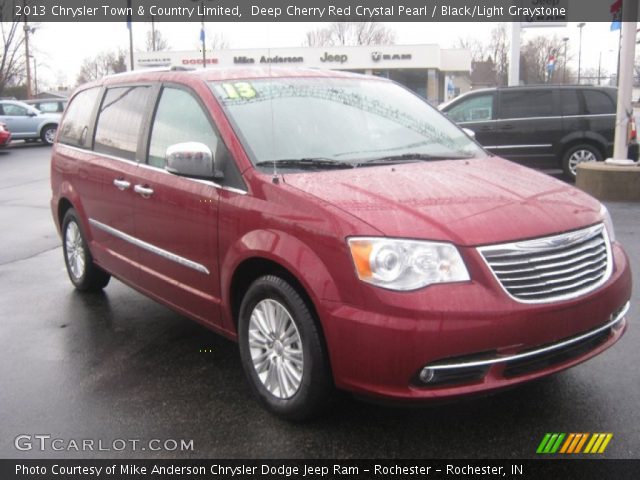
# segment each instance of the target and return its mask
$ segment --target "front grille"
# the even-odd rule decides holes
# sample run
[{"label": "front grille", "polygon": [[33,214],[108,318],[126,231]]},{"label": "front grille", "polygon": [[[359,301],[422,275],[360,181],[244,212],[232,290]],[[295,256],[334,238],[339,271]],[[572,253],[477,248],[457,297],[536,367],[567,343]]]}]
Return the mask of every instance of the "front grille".
[{"label": "front grille", "polygon": [[576,297],[595,289],[606,281],[610,275],[612,266],[611,252],[608,238],[604,226],[600,224],[588,228],[559,235],[505,244],[482,247],[478,249],[488,265],[506,292],[518,301],[529,303],[540,303]]}]

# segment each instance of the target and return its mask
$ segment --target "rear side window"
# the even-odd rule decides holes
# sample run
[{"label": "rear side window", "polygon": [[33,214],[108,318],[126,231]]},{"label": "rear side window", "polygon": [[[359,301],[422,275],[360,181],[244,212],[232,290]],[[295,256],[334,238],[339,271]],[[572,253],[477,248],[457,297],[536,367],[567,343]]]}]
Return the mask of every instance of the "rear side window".
[{"label": "rear side window", "polygon": [[198,142],[206,144],[215,155],[218,144],[218,139],[204,111],[196,99],[186,91],[168,87],[163,89],[156,113],[150,143],[148,164],[164,169],[166,149],[173,144],[187,142]]},{"label": "rear side window", "polygon": [[488,94],[486,95],[479,95],[461,102],[450,109],[447,113],[450,119],[456,122],[467,122],[491,120],[493,117],[493,94]]},{"label": "rear side window", "polygon": [[58,103],[56,102],[48,102],[44,103],[40,103],[36,105],[36,109],[37,107],[41,112],[46,113],[57,112],[61,111],[61,110]]},{"label": "rear side window", "polygon": [[100,88],[92,88],[79,93],[72,99],[62,124],[59,129],[60,131],[58,141],[62,143],[80,147],[87,146],[86,142],[87,133],[89,129],[92,113],[100,92]]},{"label": "rear side window", "polygon": [[562,115],[567,116],[581,115],[580,101],[577,90],[572,89],[560,89],[560,103],[562,111]]},{"label": "rear side window", "polygon": [[96,152],[108,154],[134,161],[143,121],[146,110],[151,97],[151,88],[145,86],[114,87],[107,91],[101,105],[96,128],[94,149]]},{"label": "rear side window", "polygon": [[583,94],[585,101],[585,114],[612,114],[616,112],[616,108],[613,101],[606,93],[595,90],[583,90]]},{"label": "rear side window", "polygon": [[500,99],[500,119],[520,118],[541,117],[553,116],[553,91],[549,89],[539,90],[505,91],[501,92]]}]

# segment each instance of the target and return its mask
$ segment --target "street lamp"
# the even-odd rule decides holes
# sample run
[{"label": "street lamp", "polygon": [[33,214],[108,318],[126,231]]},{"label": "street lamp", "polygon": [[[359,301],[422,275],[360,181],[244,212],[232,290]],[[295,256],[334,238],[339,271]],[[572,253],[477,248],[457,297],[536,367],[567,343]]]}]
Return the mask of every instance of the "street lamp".
[{"label": "street lamp", "polygon": [[580,84],[581,76],[581,59],[582,39],[582,30],[586,23],[582,22],[577,25],[577,26],[580,30],[579,54],[578,65],[578,79],[577,83]]},{"label": "street lamp", "polygon": [[565,37],[562,39],[564,43],[564,56],[563,75],[563,84],[566,84],[566,76],[567,56],[567,43],[569,39],[569,37]]}]

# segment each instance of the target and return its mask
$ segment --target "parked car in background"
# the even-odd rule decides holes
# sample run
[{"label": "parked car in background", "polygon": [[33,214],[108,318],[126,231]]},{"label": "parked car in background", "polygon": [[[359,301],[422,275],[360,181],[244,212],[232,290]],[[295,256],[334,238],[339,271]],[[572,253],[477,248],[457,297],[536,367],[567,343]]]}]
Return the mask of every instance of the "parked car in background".
[{"label": "parked car in background", "polygon": [[43,113],[62,113],[66,107],[69,99],[46,98],[48,99],[41,99],[27,100],[24,102],[36,108]]},{"label": "parked car in background", "polygon": [[7,147],[11,140],[11,134],[6,125],[2,123],[0,123],[0,148],[2,148]]},{"label": "parked car in background", "polygon": [[42,113],[34,107],[23,102],[12,100],[2,100],[0,103],[0,122],[5,123],[12,134],[13,139],[36,140],[41,140],[46,144],[50,145],[54,142],[61,114],[57,113]]},{"label": "parked car in background", "polygon": [[457,126],[421,98],[387,79],[316,69],[235,69],[140,71],[112,76],[80,87],[70,101],[51,155],[52,216],[60,233],[68,277],[80,292],[104,289],[112,275],[150,297],[238,342],[240,357],[251,391],[269,411],[290,419],[307,418],[328,405],[337,388],[361,395],[404,402],[437,400],[499,390],[564,370],[591,358],[615,344],[624,334],[631,290],[631,271],[606,209],[600,202],[566,183],[486,153]]},{"label": "parked car in background", "polygon": [[502,157],[536,168],[562,168],[567,178],[575,179],[577,164],[587,161],[600,161],[612,154],[615,126],[617,89],[608,87],[584,86],[554,86],[542,85],[483,89],[466,93],[445,104],[439,108],[459,125],[473,131],[478,142],[491,152]]}]

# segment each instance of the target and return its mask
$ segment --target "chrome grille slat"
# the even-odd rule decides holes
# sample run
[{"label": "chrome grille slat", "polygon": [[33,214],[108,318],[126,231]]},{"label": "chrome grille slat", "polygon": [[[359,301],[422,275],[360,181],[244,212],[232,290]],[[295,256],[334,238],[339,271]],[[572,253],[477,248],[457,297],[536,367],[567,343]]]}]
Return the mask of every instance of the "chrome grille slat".
[{"label": "chrome grille slat", "polygon": [[[555,253],[555,254],[540,256],[533,258],[524,258],[523,260],[517,261],[512,260],[503,262],[504,261],[494,261],[492,256],[488,256],[487,259],[492,265],[500,266],[517,265],[528,264],[534,261],[539,262],[541,261],[552,260],[566,256],[566,251]],[[577,254],[602,245],[602,240],[595,240],[575,250],[571,250],[571,254]],[[518,255],[519,256],[525,257],[526,254]]]},{"label": "chrome grille slat", "polygon": [[601,265],[592,269],[590,269],[584,272],[566,277],[562,277],[549,280],[534,284],[520,285],[509,286],[508,288],[511,290],[539,287],[544,287],[557,284],[565,283],[569,282],[573,280],[577,280],[591,274],[598,272],[606,267],[605,265]]},{"label": "chrome grille slat", "polygon": [[[487,257],[496,256],[503,257],[526,256],[529,250],[530,251],[541,253],[542,252],[553,252],[559,250],[565,249],[571,246],[576,248],[580,245],[587,242],[597,236],[599,232],[594,230],[583,236],[582,235],[574,242],[570,246],[564,245],[546,246],[542,248],[533,246],[543,243],[535,239],[511,244],[505,249],[501,249],[497,246],[492,248],[491,252],[488,253]],[[598,237],[594,239],[598,243],[602,243],[602,237]],[[556,238],[556,237],[547,237],[551,239]],[[513,247],[519,248],[514,251]],[[557,237],[563,237],[561,235]]]},{"label": "chrome grille slat", "polygon": [[606,260],[606,253],[603,253],[598,257],[588,262],[582,263],[575,267],[561,270],[557,270],[549,272],[541,272],[540,274],[526,277],[516,277],[502,278],[502,283],[522,282],[530,280],[536,280],[541,278],[554,277],[582,270],[589,266],[598,265],[598,268],[602,268],[602,262]]},{"label": "chrome grille slat", "polygon": [[498,270],[494,269],[493,272],[497,275],[509,275],[515,273],[522,273],[529,272],[533,270],[540,270],[559,267],[563,267],[580,261],[586,259],[595,255],[604,254],[606,255],[607,249],[603,244],[597,251],[588,253],[564,262],[545,263],[540,265],[536,265],[532,264],[530,268],[525,268],[510,270]]},{"label": "chrome grille slat", "polygon": [[577,287],[589,282],[591,282],[601,277],[599,276],[594,276],[585,279],[581,281],[568,286],[551,288],[543,290],[533,293],[534,292],[525,293],[521,293],[518,295],[525,296],[530,296],[547,294],[562,291],[573,290]]},{"label": "chrome grille slat", "polygon": [[611,276],[612,267],[611,248],[604,225],[600,224],[588,228],[559,235],[478,248],[479,252],[504,290],[514,299],[524,303],[543,303],[576,297],[594,290],[604,283]]}]

